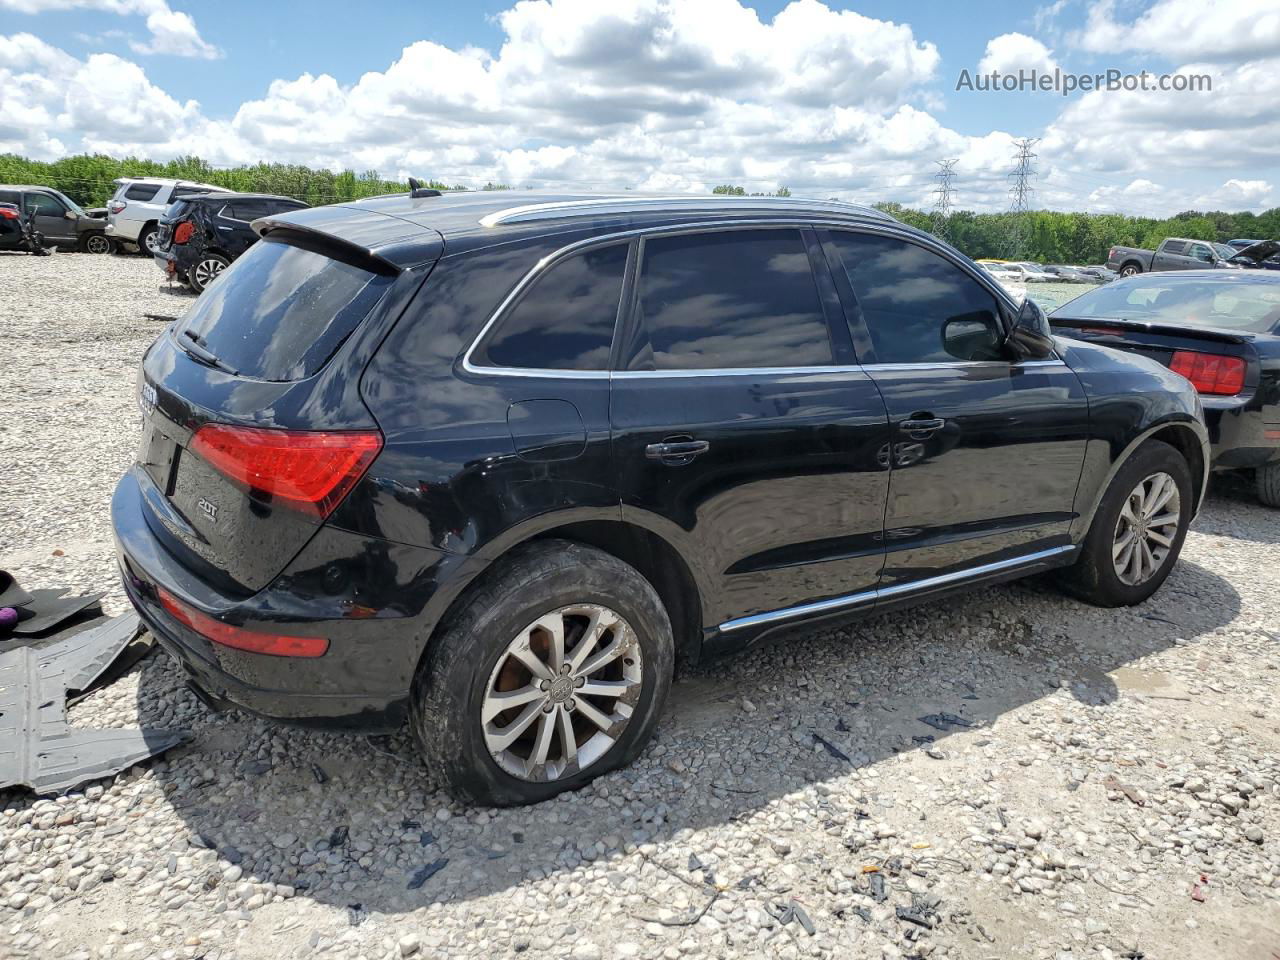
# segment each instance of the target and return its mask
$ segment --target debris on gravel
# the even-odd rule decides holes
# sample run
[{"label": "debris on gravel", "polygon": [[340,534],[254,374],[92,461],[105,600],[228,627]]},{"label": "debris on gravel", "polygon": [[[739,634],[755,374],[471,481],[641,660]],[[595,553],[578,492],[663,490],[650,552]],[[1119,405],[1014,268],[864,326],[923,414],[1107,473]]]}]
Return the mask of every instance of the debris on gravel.
[{"label": "debris on gravel", "polygon": [[[1080,605],[1033,579],[838,628],[794,633],[768,648],[689,671],[678,680],[656,741],[636,762],[579,791],[527,809],[470,809],[444,795],[404,734],[380,741],[278,726],[236,711],[214,715],[196,700],[163,653],[69,708],[76,727],[189,727],[194,740],[159,760],[53,798],[0,792],[0,957],[13,958],[427,958],[545,956],[583,958],[1040,958],[1225,957],[1268,960],[1280,946],[1280,630],[1280,512],[1257,505],[1246,485],[1218,482],[1170,579],[1153,599],[1136,609],[1104,610]],[[147,257],[61,255],[45,258],[0,255],[6,314],[0,346],[7,363],[0,418],[6,482],[0,486],[0,564],[26,582],[104,591],[108,613],[124,612],[108,523],[111,491],[138,441],[135,374],[142,351],[193,298],[167,286]]]}]

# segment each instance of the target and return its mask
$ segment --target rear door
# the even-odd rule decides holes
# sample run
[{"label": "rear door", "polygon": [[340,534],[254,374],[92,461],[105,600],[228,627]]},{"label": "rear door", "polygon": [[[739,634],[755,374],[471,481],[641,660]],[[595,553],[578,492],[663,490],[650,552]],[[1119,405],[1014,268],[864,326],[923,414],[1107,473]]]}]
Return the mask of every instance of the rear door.
[{"label": "rear door", "polygon": [[255,199],[238,199],[216,208],[212,220],[216,236],[215,245],[223,249],[233,258],[237,257],[257,239],[250,226],[252,221],[275,212],[268,201]]},{"label": "rear door", "polygon": [[1165,240],[1157,249],[1152,259],[1152,271],[1185,269],[1187,265],[1187,258],[1186,254],[1188,246],[1186,242],[1178,240]]},{"label": "rear door", "polygon": [[812,234],[793,226],[674,231],[643,238],[630,309],[612,387],[611,418],[623,518],[656,531],[678,547],[710,589],[704,597],[703,618],[728,630],[785,615],[786,608],[874,590],[883,564],[882,521],[888,474],[884,454],[888,431],[885,408],[874,383],[856,364],[829,277]]},{"label": "rear door", "polygon": [[888,552],[881,586],[889,588],[1066,546],[1088,433],[1088,405],[1076,375],[1058,359],[1011,363],[1002,350],[1004,323],[998,298],[987,285],[944,250],[886,233],[836,230],[822,234],[838,287],[849,308],[859,358],[886,401],[891,433],[889,456],[892,468],[884,522]]}]

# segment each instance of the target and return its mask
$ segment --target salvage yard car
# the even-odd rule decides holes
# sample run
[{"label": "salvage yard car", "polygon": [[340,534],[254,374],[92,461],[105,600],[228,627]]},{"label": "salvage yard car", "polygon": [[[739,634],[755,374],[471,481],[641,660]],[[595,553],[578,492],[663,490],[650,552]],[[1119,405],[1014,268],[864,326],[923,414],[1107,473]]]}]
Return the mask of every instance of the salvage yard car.
[{"label": "salvage yard car", "polygon": [[1210,447],[1194,387],[1157,361],[1051,335],[1043,311],[1015,299],[953,248],[870,207],[780,198],[467,194],[391,197],[280,214],[254,222],[262,237],[147,349],[137,383],[145,436],[111,503],[126,594],[205,703],[292,721],[386,730],[408,721],[432,773],[466,802],[510,805],[545,799],[631,761],[651,738],[678,662],[698,662],[825,620],[876,613],[1047,570],[1083,601],[1111,606],[1143,602],[1167,579],[1205,490]]},{"label": "salvage yard car", "polygon": [[1280,242],[1272,241],[1261,242],[1239,249],[1231,245],[1179,238],[1167,238],[1153,251],[1123,246],[1112,246],[1108,253],[1107,268],[1116,271],[1124,278],[1140,273],[1213,268],[1220,269],[1256,269],[1280,250]]},{"label": "salvage yard car", "polygon": [[1280,508],[1280,274],[1200,271],[1133,277],[1087,293],[1056,309],[1049,319],[1055,333],[1151,357],[1188,378],[1201,394],[1212,444],[1214,469],[1252,471],[1259,499],[1267,505]]},{"label": "salvage yard car", "polygon": [[18,249],[23,245],[20,223],[31,217],[32,228],[44,237],[45,246],[98,254],[110,253],[114,244],[106,237],[102,220],[93,218],[77,204],[59,191],[48,187],[25,185],[0,185],[0,203],[15,207],[20,212],[16,218],[1,217],[19,222],[0,226],[0,249]]},{"label": "salvage yard car", "polygon": [[289,198],[263,194],[246,194],[219,192],[191,196],[175,200],[168,208],[159,223],[153,246],[153,258],[167,277],[180,279],[199,294],[227,266],[259,239],[250,227],[252,221],[265,216],[306,208],[309,204]]},{"label": "salvage yard car", "polygon": [[185,180],[145,178],[120,178],[114,181],[117,188],[108,205],[106,234],[118,242],[136,244],[140,251],[149,255],[154,253],[154,246],[158,233],[158,224],[167,206],[175,200],[210,192],[226,192],[225,188]]}]

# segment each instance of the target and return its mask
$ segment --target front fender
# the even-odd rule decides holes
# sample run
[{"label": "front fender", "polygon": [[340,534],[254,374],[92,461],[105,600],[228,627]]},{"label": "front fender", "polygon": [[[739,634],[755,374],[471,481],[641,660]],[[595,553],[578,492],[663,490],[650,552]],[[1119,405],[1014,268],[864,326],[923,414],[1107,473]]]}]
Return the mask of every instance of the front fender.
[{"label": "front fender", "polygon": [[1078,542],[1086,535],[1100,501],[1118,470],[1144,441],[1158,437],[1181,450],[1191,463],[1197,513],[1205,492],[1210,461],[1209,438],[1197,392],[1184,378],[1146,357],[1080,341],[1060,339],[1055,343],[1063,359],[1077,374],[1088,396],[1090,411],[1090,436],[1076,499],[1077,519],[1072,528],[1073,539]]}]

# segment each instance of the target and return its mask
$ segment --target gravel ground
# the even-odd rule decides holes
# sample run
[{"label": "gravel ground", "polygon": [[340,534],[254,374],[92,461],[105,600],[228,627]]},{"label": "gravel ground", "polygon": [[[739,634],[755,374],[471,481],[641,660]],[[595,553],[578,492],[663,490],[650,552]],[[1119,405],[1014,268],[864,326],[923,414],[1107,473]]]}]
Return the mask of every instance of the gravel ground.
[{"label": "gravel ground", "polygon": [[[780,645],[694,672],[678,681],[655,743],[637,763],[574,795],[521,810],[468,809],[451,802],[416,759],[407,736],[363,739],[276,727],[238,713],[214,715],[192,698],[163,654],[73,708],[73,723],[188,725],[195,740],[166,759],[52,799],[0,792],[0,957],[246,958],[549,957],[1113,958],[1273,960],[1280,948],[1280,617],[1280,517],[1228,483],[1214,491],[1167,586],[1142,608],[1106,612],[1066,600],[1041,581],[1024,581],[836,631],[796,634]],[[113,482],[133,456],[138,426],[133,381],[139,354],[191,297],[164,289],[154,265],[140,257],[0,256],[1,350],[8,363],[0,408],[0,563],[28,586],[65,585],[106,591],[109,611],[124,610],[111,553],[108,508]],[[941,713],[960,719],[942,731],[917,719]]]}]

